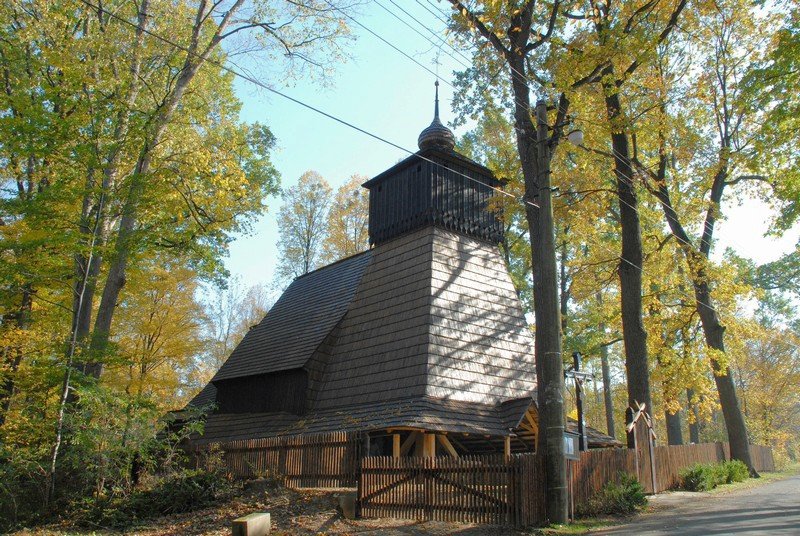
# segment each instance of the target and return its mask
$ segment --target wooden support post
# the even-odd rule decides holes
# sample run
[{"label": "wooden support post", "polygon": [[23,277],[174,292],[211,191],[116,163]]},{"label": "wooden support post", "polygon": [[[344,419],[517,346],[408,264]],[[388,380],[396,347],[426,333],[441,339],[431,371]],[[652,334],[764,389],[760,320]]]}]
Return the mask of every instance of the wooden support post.
[{"label": "wooden support post", "polygon": [[417,442],[418,438],[420,434],[417,432],[411,432],[407,438],[403,443],[400,449],[400,456],[406,455],[410,450]]},{"label": "wooden support post", "polygon": [[365,431],[366,432],[362,432],[362,457],[366,457],[370,455],[370,449],[371,445],[369,432]]},{"label": "wooden support post", "polygon": [[504,437],[504,455],[506,460],[510,459],[511,453],[511,436],[509,435]]},{"label": "wooden support post", "polygon": [[423,435],[424,440],[423,445],[423,451],[422,455],[427,458],[431,458],[435,457],[436,453],[436,435],[427,433]]},{"label": "wooden support post", "polygon": [[425,434],[424,432],[415,433],[415,437],[414,456],[420,458],[424,456],[424,452]]},{"label": "wooden support post", "polygon": [[392,456],[396,459],[400,457],[401,451],[400,434],[396,433],[392,435]]},{"label": "wooden support post", "polygon": [[441,444],[450,455],[454,458],[459,458],[458,454],[454,447],[449,440],[446,435],[439,434],[435,436]]}]

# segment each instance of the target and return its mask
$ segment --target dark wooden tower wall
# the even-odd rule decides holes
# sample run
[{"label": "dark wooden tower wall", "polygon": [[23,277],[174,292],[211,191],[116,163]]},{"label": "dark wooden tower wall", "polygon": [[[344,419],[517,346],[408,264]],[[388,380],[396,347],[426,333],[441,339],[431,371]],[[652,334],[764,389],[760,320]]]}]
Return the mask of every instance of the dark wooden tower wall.
[{"label": "dark wooden tower wall", "polygon": [[459,155],[433,149],[420,152],[364,184],[370,191],[369,235],[371,244],[378,245],[409,231],[432,224],[496,243],[503,239],[503,225],[489,208],[489,201],[501,183],[491,175],[489,171]]}]

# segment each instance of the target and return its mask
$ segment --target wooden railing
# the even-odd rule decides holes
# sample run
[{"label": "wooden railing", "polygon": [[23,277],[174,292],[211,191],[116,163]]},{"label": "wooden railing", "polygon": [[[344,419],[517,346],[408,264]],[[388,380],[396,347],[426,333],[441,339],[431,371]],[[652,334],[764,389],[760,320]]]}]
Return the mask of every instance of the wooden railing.
[{"label": "wooden railing", "polygon": [[324,434],[256,439],[206,444],[196,449],[198,460],[216,450],[220,450],[225,467],[232,476],[239,478],[251,478],[263,476],[271,476],[280,479],[289,487],[317,487],[324,488],[355,487],[357,480],[358,461],[360,457],[360,442],[357,434],[342,432],[333,432]]}]

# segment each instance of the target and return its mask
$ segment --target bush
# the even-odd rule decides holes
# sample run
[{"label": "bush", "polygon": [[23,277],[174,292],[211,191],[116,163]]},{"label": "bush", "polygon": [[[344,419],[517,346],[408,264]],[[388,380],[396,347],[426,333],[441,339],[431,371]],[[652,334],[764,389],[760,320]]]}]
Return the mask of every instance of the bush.
[{"label": "bush", "polygon": [[716,464],[703,464],[697,463],[680,472],[681,483],[681,487],[688,491],[707,491],[714,488],[718,484],[720,471],[716,469]]},{"label": "bush", "polygon": [[739,460],[732,460],[724,463],[727,473],[726,483],[741,482],[749,478],[749,470],[745,463]]},{"label": "bush", "polygon": [[682,471],[680,475],[682,483],[681,487],[688,491],[708,491],[715,488],[719,485],[735,482],[740,482],[746,479],[749,475],[747,467],[744,463],[738,460],[733,460],[716,464],[696,464]]},{"label": "bush", "polygon": [[127,495],[97,498],[87,498],[73,503],[69,516],[76,525],[110,528],[118,528],[130,526],[139,520],[170,514],[186,512],[199,509],[212,504],[230,496],[234,489],[233,484],[220,472],[196,470],[187,470],[159,479],[146,489],[137,490]]},{"label": "bush", "polygon": [[597,515],[629,515],[646,506],[648,501],[643,487],[634,475],[627,473],[619,473],[619,483],[610,482],[605,485],[601,491],[591,498],[587,504],[578,507],[578,516],[587,517]]}]

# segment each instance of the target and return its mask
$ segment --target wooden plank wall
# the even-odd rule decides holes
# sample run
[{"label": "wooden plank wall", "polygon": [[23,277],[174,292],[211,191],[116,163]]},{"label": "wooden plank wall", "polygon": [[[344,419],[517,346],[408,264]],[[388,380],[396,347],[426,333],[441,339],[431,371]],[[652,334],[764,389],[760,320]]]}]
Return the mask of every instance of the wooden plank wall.
[{"label": "wooden plank wall", "polygon": [[[467,522],[499,525],[528,526],[541,524],[545,519],[544,472],[542,458],[535,454],[514,454],[507,459],[496,455],[472,456],[459,458],[414,458],[368,457],[362,459],[358,495],[362,517],[390,517],[410,519]],[[609,482],[619,482],[620,473],[636,474],[636,452],[632,449],[602,449],[582,453],[580,461],[568,461],[569,483],[575,509],[585,504]],[[655,447],[657,492],[677,487],[681,470],[696,463],[714,463],[729,459],[729,449],[726,443]],[[754,462],[758,471],[775,471],[770,447],[750,446]],[[646,450],[639,453],[640,480],[648,491],[652,489],[649,455]]]},{"label": "wooden plank wall", "polygon": [[751,445],[751,456],[755,469],[759,472],[775,472],[775,463],[771,447],[756,445]]},{"label": "wooden plank wall", "polygon": [[358,461],[360,457],[360,442],[358,434],[343,432],[333,432],[310,436],[290,436],[233,441],[200,446],[200,450],[207,451],[217,449],[222,450],[224,463],[232,476],[239,478],[252,478],[264,476],[272,476],[280,479],[289,487],[319,487],[326,488],[355,487],[357,479]]}]

